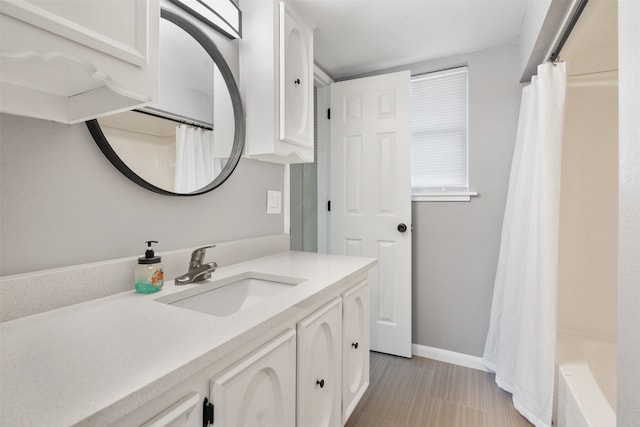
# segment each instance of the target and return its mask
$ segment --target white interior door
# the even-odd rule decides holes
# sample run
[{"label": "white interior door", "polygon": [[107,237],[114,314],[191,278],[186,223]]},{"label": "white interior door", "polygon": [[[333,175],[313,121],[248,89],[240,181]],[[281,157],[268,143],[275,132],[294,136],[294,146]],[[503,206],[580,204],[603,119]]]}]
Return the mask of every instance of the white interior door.
[{"label": "white interior door", "polygon": [[410,75],[409,71],[395,73],[335,83],[331,85],[331,125],[330,168],[331,172],[330,253],[376,257],[379,265],[370,273],[371,329],[371,350],[407,357],[411,357],[411,214],[409,136],[409,109]]}]

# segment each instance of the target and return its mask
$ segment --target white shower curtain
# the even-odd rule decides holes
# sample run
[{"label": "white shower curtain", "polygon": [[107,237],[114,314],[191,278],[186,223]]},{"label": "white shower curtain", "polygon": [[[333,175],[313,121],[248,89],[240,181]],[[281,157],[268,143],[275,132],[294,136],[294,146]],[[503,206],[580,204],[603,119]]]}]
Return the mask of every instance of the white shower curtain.
[{"label": "white shower curtain", "polygon": [[205,130],[182,124],[176,128],[176,159],[175,182],[175,192],[182,193],[187,193],[195,191],[209,184],[219,172],[220,167],[219,162],[214,161],[213,136],[213,131]]},{"label": "white shower curtain", "polygon": [[495,373],[498,386],[512,393],[515,408],[537,427],[551,426],[553,402],[556,338],[556,326],[559,202],[566,77],[565,63],[556,64],[546,63],[538,66],[538,73],[529,86],[523,88],[518,127],[501,238],[501,244],[496,276],[489,329],[483,359],[485,366]]}]

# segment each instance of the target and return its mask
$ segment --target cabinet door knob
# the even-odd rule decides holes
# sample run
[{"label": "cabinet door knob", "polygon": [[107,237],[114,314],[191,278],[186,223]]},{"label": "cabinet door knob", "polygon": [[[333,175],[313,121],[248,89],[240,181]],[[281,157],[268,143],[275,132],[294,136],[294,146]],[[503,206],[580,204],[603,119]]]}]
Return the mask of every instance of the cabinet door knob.
[{"label": "cabinet door knob", "polygon": [[353,344],[352,342],[352,346],[354,349],[358,349],[358,344],[359,346],[358,342],[354,342]]},{"label": "cabinet door knob", "polygon": [[322,388],[323,388],[325,383],[324,379],[321,379],[316,381],[316,385],[319,385],[321,389]]},{"label": "cabinet door knob", "polygon": [[295,80],[294,79],[294,84],[299,85],[301,84],[301,80],[299,78]]}]

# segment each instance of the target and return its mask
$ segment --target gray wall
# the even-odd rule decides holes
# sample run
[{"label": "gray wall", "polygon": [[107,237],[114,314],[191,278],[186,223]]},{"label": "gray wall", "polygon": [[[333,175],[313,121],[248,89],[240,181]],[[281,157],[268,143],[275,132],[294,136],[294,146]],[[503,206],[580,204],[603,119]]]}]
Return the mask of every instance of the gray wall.
[{"label": "gray wall", "polygon": [[640,49],[640,2],[622,1],[618,4],[619,46],[619,159],[619,231],[618,334],[618,361],[617,422],[619,427],[628,427],[637,426],[640,419],[640,343],[640,258],[640,125],[638,121],[640,114],[640,57],[638,53]]},{"label": "gray wall", "polygon": [[291,208],[290,221],[290,249],[299,251],[318,252],[318,142],[318,109],[317,88],[314,86],[314,163],[292,164],[290,168],[290,204]]},{"label": "gray wall", "polygon": [[[266,215],[266,189],[283,190],[283,166],[243,158],[232,176],[219,188],[204,195],[193,197],[172,197],[157,195],[138,186],[119,173],[99,150],[84,124],[69,125],[0,114],[0,276],[143,254],[145,240],[159,240],[158,252],[217,242],[282,233],[283,215]],[[212,37],[226,58],[237,79],[238,71],[238,44],[210,31]]]},{"label": "gray wall", "polygon": [[469,165],[470,189],[480,194],[469,202],[412,202],[413,226],[413,343],[478,356],[482,356],[488,326],[510,168],[516,134],[521,89],[518,50],[516,45],[489,49],[462,55],[395,68],[384,72],[410,68],[413,75],[464,65],[469,66]]},{"label": "gray wall", "polygon": [[318,220],[317,185],[317,164],[315,163],[297,164],[292,164],[290,168],[290,202],[291,206],[290,227],[290,249],[299,251],[318,252],[318,234],[317,230]]}]

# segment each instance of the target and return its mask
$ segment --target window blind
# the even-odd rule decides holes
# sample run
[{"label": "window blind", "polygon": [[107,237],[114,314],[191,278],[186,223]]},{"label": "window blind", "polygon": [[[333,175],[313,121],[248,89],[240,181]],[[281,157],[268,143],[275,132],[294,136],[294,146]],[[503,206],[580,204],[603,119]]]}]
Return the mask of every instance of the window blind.
[{"label": "window blind", "polygon": [[468,80],[467,66],[443,71],[413,76],[411,86],[410,124],[411,128],[411,168],[412,194],[416,195],[437,192],[445,192],[468,191],[468,134],[467,130],[468,116]]}]

